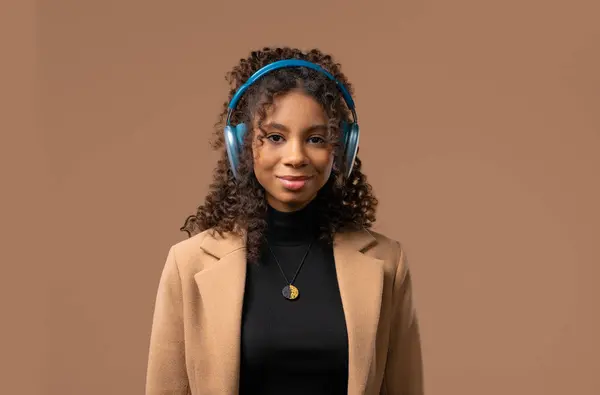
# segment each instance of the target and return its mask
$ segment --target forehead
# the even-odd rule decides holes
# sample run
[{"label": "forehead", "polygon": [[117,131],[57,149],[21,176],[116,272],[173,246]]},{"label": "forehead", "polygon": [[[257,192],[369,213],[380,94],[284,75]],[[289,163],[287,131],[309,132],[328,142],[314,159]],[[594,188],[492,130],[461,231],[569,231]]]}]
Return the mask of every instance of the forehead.
[{"label": "forehead", "polygon": [[312,97],[299,91],[292,91],[275,97],[271,106],[267,109],[265,122],[275,122],[285,124],[303,124],[319,122],[325,122],[327,117],[325,112],[321,105]]}]

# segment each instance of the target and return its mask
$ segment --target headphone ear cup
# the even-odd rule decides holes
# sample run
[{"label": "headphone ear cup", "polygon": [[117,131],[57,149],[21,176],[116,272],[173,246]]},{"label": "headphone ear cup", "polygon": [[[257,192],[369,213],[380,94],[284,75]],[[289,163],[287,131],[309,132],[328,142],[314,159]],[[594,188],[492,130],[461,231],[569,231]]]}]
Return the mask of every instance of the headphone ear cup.
[{"label": "headphone ear cup", "polygon": [[348,137],[350,133],[351,125],[347,122],[342,120],[341,125],[341,136],[340,138],[343,149],[344,154],[345,153],[348,141]]},{"label": "headphone ear cup", "polygon": [[241,123],[237,125],[236,125],[235,129],[237,141],[238,141],[238,145],[239,153],[241,153],[241,149],[242,150],[244,137],[247,131],[247,126],[245,123]]},{"label": "headphone ear cup", "polygon": [[360,135],[359,125],[355,123],[351,123],[346,126],[345,136],[344,141],[345,141],[344,150],[344,156],[346,172],[345,176],[348,178],[352,172],[355,160],[357,155],[359,145]]},{"label": "headphone ear cup", "polygon": [[243,144],[243,140],[245,133],[247,129],[245,124],[241,123],[236,126],[226,125],[224,131],[224,137],[226,149],[231,169],[235,177],[237,178],[238,174],[237,170],[239,165],[239,159]]}]

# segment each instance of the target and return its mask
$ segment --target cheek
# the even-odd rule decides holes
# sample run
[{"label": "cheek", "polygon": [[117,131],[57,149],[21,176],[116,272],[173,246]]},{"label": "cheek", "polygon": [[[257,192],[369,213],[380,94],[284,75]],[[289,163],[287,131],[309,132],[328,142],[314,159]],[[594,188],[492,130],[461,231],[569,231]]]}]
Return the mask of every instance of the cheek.
[{"label": "cheek", "polygon": [[255,172],[264,172],[272,170],[276,163],[277,162],[275,153],[267,146],[264,145],[260,146],[253,146],[253,159]]},{"label": "cheek", "polygon": [[322,173],[327,179],[331,173],[334,161],[334,156],[332,152],[327,152],[329,153],[324,153],[314,158],[314,162],[313,162],[318,169],[320,173]]}]

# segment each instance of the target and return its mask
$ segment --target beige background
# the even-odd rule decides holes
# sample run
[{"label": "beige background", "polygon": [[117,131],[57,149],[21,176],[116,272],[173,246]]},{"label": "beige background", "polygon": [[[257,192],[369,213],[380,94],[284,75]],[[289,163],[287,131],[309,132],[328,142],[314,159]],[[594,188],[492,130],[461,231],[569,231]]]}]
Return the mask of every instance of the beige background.
[{"label": "beige background", "polygon": [[381,203],[377,229],[405,243],[414,272],[416,299],[421,318],[428,395],[564,394],[595,395],[600,393],[599,299],[600,169],[600,8],[595,0],[547,1],[308,1],[298,2],[264,1],[84,1],[6,1],[1,8],[2,83],[2,279],[1,394],[142,394],[152,310],[158,278],[169,246],[186,236],[177,229],[205,195],[215,157],[206,143],[228,90],[222,75],[252,49],[268,45],[318,47],[335,55],[354,84],[362,134],[360,156]]}]

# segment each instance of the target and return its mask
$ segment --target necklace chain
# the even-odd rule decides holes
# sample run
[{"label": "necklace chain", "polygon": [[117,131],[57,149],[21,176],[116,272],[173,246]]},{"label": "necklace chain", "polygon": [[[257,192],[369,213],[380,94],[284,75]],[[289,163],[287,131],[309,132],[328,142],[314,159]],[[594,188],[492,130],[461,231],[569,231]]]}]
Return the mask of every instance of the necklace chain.
[{"label": "necklace chain", "polygon": [[288,280],[282,268],[277,257],[271,248],[271,247],[268,242],[267,244],[269,250],[274,258],[276,263],[280,270],[285,280],[288,284],[288,285],[292,285],[300,271],[311,248],[314,241],[315,240],[311,241],[303,257],[300,264],[297,269],[291,281]]}]

